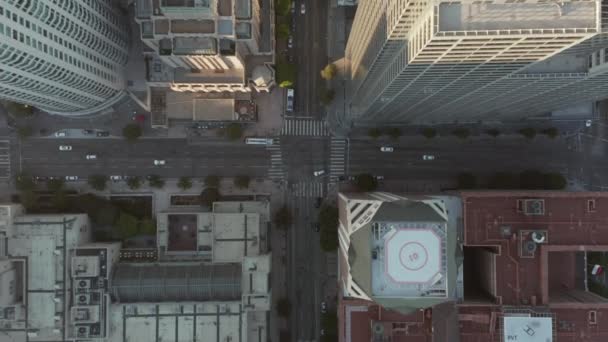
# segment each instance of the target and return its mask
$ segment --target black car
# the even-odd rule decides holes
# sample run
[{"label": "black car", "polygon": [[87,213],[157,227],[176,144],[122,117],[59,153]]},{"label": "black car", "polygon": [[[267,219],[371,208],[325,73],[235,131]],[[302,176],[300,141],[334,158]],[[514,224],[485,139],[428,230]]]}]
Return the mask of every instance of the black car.
[{"label": "black car", "polygon": [[347,178],[343,175],[342,175],[338,177],[338,181],[345,181],[346,179]]},{"label": "black car", "polygon": [[317,197],[315,201],[315,208],[320,208],[323,200],[321,197]]},{"label": "black car", "polygon": [[320,225],[317,221],[316,223],[313,223],[313,227],[315,231],[315,232],[319,232],[320,230]]},{"label": "black car", "polygon": [[90,135],[94,134],[94,130],[88,129],[84,129],[83,132],[85,134]]},{"label": "black car", "polygon": [[96,134],[97,137],[106,137],[110,135],[110,132],[108,131],[98,131]]}]

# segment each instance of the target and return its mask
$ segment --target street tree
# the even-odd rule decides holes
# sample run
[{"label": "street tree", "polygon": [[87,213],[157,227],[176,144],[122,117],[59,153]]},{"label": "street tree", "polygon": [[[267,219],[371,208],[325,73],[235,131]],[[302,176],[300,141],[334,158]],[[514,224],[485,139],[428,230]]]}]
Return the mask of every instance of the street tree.
[{"label": "street tree", "polygon": [[121,212],[119,217],[115,225],[117,236],[124,240],[136,236],[138,233],[138,229],[139,223],[136,217],[125,212]]},{"label": "street tree", "polygon": [[211,208],[214,202],[216,202],[220,200],[221,196],[218,189],[214,187],[207,187],[202,191],[200,195],[200,199],[201,205],[205,206],[206,207]]},{"label": "street tree", "polygon": [[437,136],[437,132],[436,129],[429,127],[427,127],[422,130],[422,135],[429,139],[431,139]]},{"label": "street tree", "polygon": [[132,177],[128,177],[126,182],[128,186],[131,190],[136,190],[140,188],[142,184],[141,178],[137,176],[130,176]]},{"label": "street tree", "polygon": [[274,223],[277,228],[284,230],[286,229],[292,224],[293,220],[292,214],[288,207],[284,204],[275,214],[274,219]]},{"label": "street tree", "polygon": [[15,176],[16,186],[17,190],[22,191],[31,191],[35,190],[36,186],[36,184],[33,179],[33,178],[29,173],[25,172],[20,172]]},{"label": "street tree", "polygon": [[237,188],[242,189],[248,188],[251,180],[249,176],[247,175],[237,175],[234,179],[234,184]]},{"label": "street tree", "polygon": [[485,132],[486,134],[491,136],[495,138],[499,136],[502,133],[497,129],[493,128],[491,129],[487,129]]},{"label": "street tree", "polygon": [[226,128],[226,134],[229,140],[233,141],[238,140],[242,137],[243,131],[243,130],[240,124],[236,123],[230,123]]},{"label": "street tree", "polygon": [[400,128],[394,127],[393,128],[389,128],[386,132],[388,136],[392,138],[393,140],[397,140],[398,138],[402,136],[402,132]]},{"label": "street tree", "polygon": [[284,297],[281,297],[277,302],[277,312],[280,317],[287,318],[290,316],[292,308],[291,309],[291,304],[288,298]]},{"label": "street tree", "polygon": [[65,181],[62,179],[57,178],[53,178],[48,180],[46,184],[47,188],[48,191],[53,192],[57,192],[63,189],[65,185]]},{"label": "street tree", "polygon": [[31,137],[33,134],[33,130],[31,126],[27,125],[26,126],[22,126],[17,128],[17,133],[19,137],[19,138],[24,139]]},{"label": "street tree", "polygon": [[128,124],[124,127],[122,132],[125,139],[130,142],[134,142],[136,140],[142,135],[142,131],[141,127],[137,124],[133,123],[129,124]]},{"label": "street tree", "polygon": [[477,181],[476,176],[470,173],[460,173],[458,176],[458,188],[461,189],[473,189],[477,186]]},{"label": "street tree", "polygon": [[147,235],[155,235],[156,233],[156,222],[153,220],[149,218],[144,218],[139,222],[139,226],[138,229],[139,233]]},{"label": "street tree", "polygon": [[369,136],[374,139],[376,139],[380,137],[382,133],[380,129],[378,128],[370,128],[368,131],[368,136]]},{"label": "street tree", "polygon": [[559,133],[558,129],[554,127],[549,127],[551,128],[544,129],[540,132],[551,139],[552,139],[556,138],[559,134]]},{"label": "street tree", "polygon": [[154,188],[161,189],[165,186],[165,181],[158,175],[151,175],[148,180],[148,182],[149,186]]},{"label": "street tree", "polygon": [[38,210],[39,206],[39,196],[32,190],[26,190],[24,191],[20,191],[19,196],[20,203],[21,203],[28,213],[32,213]]},{"label": "street tree", "polygon": [[328,105],[334,100],[335,96],[335,90],[331,89],[326,89],[321,92],[320,100],[323,105]]},{"label": "street tree", "polygon": [[10,102],[6,104],[6,106],[7,112],[13,116],[14,117],[29,117],[33,115],[34,111],[33,112],[34,107],[24,104],[22,104],[14,102]]},{"label": "street tree", "polygon": [[516,174],[508,172],[498,172],[491,177],[488,186],[491,189],[515,189],[519,188],[519,176]]},{"label": "street tree", "polygon": [[370,174],[358,174],[360,175],[356,175],[354,183],[358,190],[363,192],[367,192],[372,191],[376,189],[378,184],[376,178]]},{"label": "street tree", "polygon": [[535,128],[530,127],[526,127],[528,128],[523,128],[519,130],[518,131],[519,134],[530,140],[534,139],[537,133]]},{"label": "street tree", "polygon": [[466,140],[470,135],[470,131],[466,128],[458,128],[454,130],[453,129],[452,134],[455,136],[463,140]]},{"label": "street tree", "polygon": [[277,37],[281,39],[288,39],[290,32],[289,26],[288,24],[283,22],[284,23],[280,23],[276,26],[277,28]]},{"label": "street tree", "polygon": [[88,183],[94,190],[101,191],[105,190],[107,184],[108,178],[106,175],[94,174],[96,175],[91,175],[89,176],[87,181]]},{"label": "street tree", "polygon": [[321,71],[321,77],[326,80],[330,80],[334,78],[337,72],[337,68],[335,64],[331,63],[328,63]]},{"label": "street tree", "polygon": [[59,190],[55,191],[54,192],[51,198],[51,204],[54,209],[58,212],[64,212],[68,209],[69,205],[69,202],[68,197],[66,191],[60,188]]},{"label": "street tree", "polygon": [[185,191],[191,188],[193,184],[192,185],[192,181],[190,177],[182,176],[184,177],[180,177],[178,181],[178,187],[184,191]]},{"label": "street tree", "polygon": [[565,188],[567,184],[566,180],[561,174],[557,173],[548,173],[544,174],[544,189],[551,190],[561,190]]},{"label": "street tree", "polygon": [[543,173],[537,170],[526,170],[521,172],[519,176],[520,187],[523,189],[527,189],[531,190],[538,189],[543,189],[545,184],[545,178]]},{"label": "street tree", "polygon": [[338,247],[338,211],[337,207],[333,206],[323,206],[319,213],[320,237],[320,246],[323,251],[330,252],[335,251]]},{"label": "street tree", "polygon": [[219,187],[220,181],[220,177],[215,175],[210,175],[205,177],[204,183],[206,187]]}]

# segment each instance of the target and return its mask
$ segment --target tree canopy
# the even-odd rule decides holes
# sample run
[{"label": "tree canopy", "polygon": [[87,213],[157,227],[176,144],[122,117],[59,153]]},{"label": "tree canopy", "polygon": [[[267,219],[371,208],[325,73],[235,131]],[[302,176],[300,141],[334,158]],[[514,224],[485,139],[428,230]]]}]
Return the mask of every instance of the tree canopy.
[{"label": "tree canopy", "polygon": [[127,124],[123,129],[122,134],[123,132],[123,136],[127,141],[132,142],[136,140],[142,135],[142,130],[141,128],[138,124],[132,123],[131,124]]},{"label": "tree canopy", "polygon": [[477,181],[476,176],[470,173],[460,173],[458,176],[458,185],[459,189],[473,189],[477,186]]},{"label": "tree canopy", "polygon": [[149,186],[154,188],[161,189],[164,187],[165,183],[165,181],[158,175],[151,175],[148,180]]},{"label": "tree canopy", "polygon": [[220,177],[215,175],[208,175],[210,176],[206,176],[204,182],[206,187],[218,187],[220,183]]},{"label": "tree canopy", "polygon": [[238,140],[242,137],[243,131],[243,130],[240,124],[236,123],[230,123],[226,128],[226,132],[228,139],[233,141]]},{"label": "tree canopy", "polygon": [[376,178],[370,174],[360,174],[356,176],[355,175],[355,179],[354,183],[358,190],[364,192],[372,191],[376,189],[378,184]]},{"label": "tree canopy", "polygon": [[275,214],[274,219],[274,223],[277,228],[285,230],[286,229],[292,224],[293,220],[293,218],[291,212],[287,206],[283,205]]},{"label": "tree canopy", "polygon": [[178,181],[178,187],[184,191],[189,189],[193,186],[191,178],[183,176],[184,177],[180,177]]},{"label": "tree canopy", "polygon": [[335,64],[331,63],[328,63],[321,71],[321,77],[326,80],[330,80],[334,78],[337,72],[337,68]]},{"label": "tree canopy", "polygon": [[200,197],[201,203],[202,205],[210,208],[214,202],[219,201],[221,197],[221,196],[218,189],[214,187],[207,187],[201,192]]},{"label": "tree canopy", "polygon": [[234,184],[237,188],[242,189],[248,188],[251,180],[249,176],[247,175],[237,175],[234,179]]},{"label": "tree canopy", "polygon": [[128,177],[126,182],[128,186],[131,190],[136,190],[140,188],[142,184],[141,178],[136,176],[130,176],[132,177]]},{"label": "tree canopy", "polygon": [[323,206],[319,212],[320,238],[320,245],[322,250],[328,252],[335,251],[338,247],[338,211],[337,207],[333,206]]},{"label": "tree canopy", "polygon": [[91,175],[89,176],[87,181],[90,186],[94,189],[98,191],[102,191],[106,189],[107,182],[108,178],[106,175],[94,174],[96,175]]},{"label": "tree canopy", "polygon": [[458,128],[454,130],[453,129],[452,134],[455,136],[463,140],[467,139],[470,135],[470,133],[469,129],[465,128]]},{"label": "tree canopy", "polygon": [[368,131],[368,136],[372,137],[372,138],[376,139],[381,136],[382,133],[380,129],[378,128],[370,128]]},{"label": "tree canopy", "polygon": [[429,139],[431,139],[438,135],[436,129],[429,127],[427,127],[422,130],[422,135]]}]

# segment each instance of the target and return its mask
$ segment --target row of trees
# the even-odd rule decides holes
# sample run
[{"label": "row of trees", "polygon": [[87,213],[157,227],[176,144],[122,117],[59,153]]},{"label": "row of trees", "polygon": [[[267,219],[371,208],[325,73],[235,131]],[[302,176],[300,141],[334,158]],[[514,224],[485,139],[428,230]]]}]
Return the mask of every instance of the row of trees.
[{"label": "row of trees", "polygon": [[[88,184],[94,189],[98,191],[102,191],[106,189],[109,178],[105,175],[95,174],[97,175],[91,175],[87,180]],[[248,175],[236,175],[233,180],[235,186],[240,189],[245,189],[249,187],[251,179]],[[159,189],[164,187],[167,182],[158,175],[151,175],[147,177],[148,184],[150,187]],[[143,184],[143,179],[137,176],[127,177],[126,182],[130,189],[135,190],[139,189]],[[183,176],[178,179],[177,186],[181,189],[185,191],[193,187],[193,180],[189,177]],[[213,184],[218,183],[213,187],[219,187],[219,176],[208,176],[204,181],[207,185],[209,178]]]},{"label": "row of trees", "polygon": [[473,189],[477,188],[500,189],[550,190],[560,190],[565,188],[567,184],[566,180],[560,173],[545,173],[535,170],[527,170],[520,173],[500,172],[491,175],[485,185],[480,184],[476,176],[470,173],[463,173],[458,176],[458,185],[460,189]]},{"label": "row of trees", "polygon": [[[552,139],[556,138],[559,134],[559,130],[557,128],[553,127],[548,128],[538,131],[534,128],[530,127],[518,129],[517,133],[521,135],[530,140],[534,139],[538,133],[542,134]],[[471,135],[471,131],[466,128],[458,128],[451,131],[451,135],[455,136],[461,139],[465,140]],[[428,127],[421,129],[420,134],[429,139],[435,138],[438,134],[436,129],[431,127]],[[502,133],[500,130],[493,128],[484,131],[485,134],[491,136],[495,138],[501,135]],[[371,133],[368,133],[369,136],[376,138]]]},{"label": "row of trees", "polygon": [[386,128],[382,129],[378,128],[370,128],[368,131],[368,135],[373,138],[376,139],[382,136],[382,135],[386,135],[392,139],[397,139],[402,136],[402,132],[400,128],[394,127],[390,127],[392,128]]}]

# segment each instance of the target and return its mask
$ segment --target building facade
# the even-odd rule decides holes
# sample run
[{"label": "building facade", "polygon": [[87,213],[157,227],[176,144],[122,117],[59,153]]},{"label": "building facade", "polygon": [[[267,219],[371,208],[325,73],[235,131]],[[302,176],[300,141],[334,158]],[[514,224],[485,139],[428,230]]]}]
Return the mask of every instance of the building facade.
[{"label": "building facade", "polygon": [[440,123],[491,121],[505,121],[546,114],[568,105],[593,101],[606,97],[608,93],[600,86],[608,76],[605,67],[605,55],[606,40],[603,33],[606,14],[599,0],[555,3],[544,1],[483,1],[389,1],[360,1],[346,49],[346,60],[349,67],[350,84],[347,102],[350,119],[355,122]]},{"label": "building facade", "polygon": [[0,78],[0,98],[33,106],[53,114],[70,115],[86,115],[106,108],[122,98],[126,84],[123,70],[128,58],[128,31],[122,15],[111,0],[71,0],[58,2],[35,0],[31,1],[1,0],[0,5]]}]

